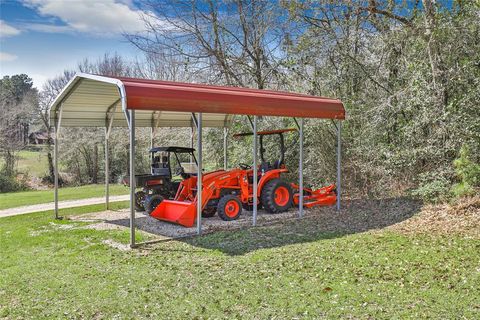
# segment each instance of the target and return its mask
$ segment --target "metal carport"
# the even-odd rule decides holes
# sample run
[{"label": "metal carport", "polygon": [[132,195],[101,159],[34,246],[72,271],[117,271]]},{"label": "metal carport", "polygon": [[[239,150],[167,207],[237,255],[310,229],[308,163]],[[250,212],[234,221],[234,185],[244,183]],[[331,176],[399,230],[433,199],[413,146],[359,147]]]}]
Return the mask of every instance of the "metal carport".
[{"label": "metal carport", "polygon": [[[58,217],[58,148],[60,127],[105,127],[106,201],[108,209],[108,185],[109,181],[108,154],[109,135],[112,127],[129,127],[130,135],[130,229],[131,233],[130,245],[135,247],[135,215],[134,198],[135,188],[134,181],[135,127],[150,127],[153,133],[157,127],[197,127],[198,177],[202,177],[202,127],[215,127],[224,128],[224,165],[226,169],[226,155],[227,131],[233,120],[234,115],[247,115],[254,133],[253,146],[254,194],[256,194],[257,172],[257,116],[270,116],[293,117],[298,127],[300,137],[299,156],[299,184],[300,188],[299,217],[303,215],[303,134],[304,118],[317,118],[338,120],[337,131],[337,209],[340,210],[341,173],[340,169],[341,151],[341,120],[345,120],[345,110],[340,100],[299,94],[273,91],[151,80],[117,77],[110,77],[79,73],[68,83],[52,104],[50,108],[50,119],[53,123],[55,132],[54,157],[55,179],[55,216]],[[201,234],[201,199],[197,200],[197,232]],[[254,196],[253,225],[256,225],[257,209],[257,200]],[[202,179],[198,179],[197,190],[202,190]]]}]

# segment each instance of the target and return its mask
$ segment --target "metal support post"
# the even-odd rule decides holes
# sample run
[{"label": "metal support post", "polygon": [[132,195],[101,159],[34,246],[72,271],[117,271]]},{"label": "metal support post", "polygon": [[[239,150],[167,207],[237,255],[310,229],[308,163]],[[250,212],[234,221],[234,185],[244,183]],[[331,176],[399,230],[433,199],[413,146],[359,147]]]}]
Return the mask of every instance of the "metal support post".
[{"label": "metal support post", "polygon": [[190,136],[190,147],[193,148],[194,146],[194,129],[195,131],[194,127],[191,127]]},{"label": "metal support post", "polygon": [[109,210],[109,143],[108,128],[105,128],[105,143],[104,147],[105,157],[105,198],[106,210]]},{"label": "metal support post", "polygon": [[223,134],[223,149],[224,153],[223,157],[224,163],[224,170],[227,170],[228,166],[227,150],[228,128],[226,127],[224,127]]},{"label": "metal support post", "polygon": [[304,186],[303,175],[304,149],[303,147],[304,137],[304,118],[301,118],[299,128],[299,205],[299,218],[303,217],[303,201],[304,203],[303,195],[304,197],[303,190]]},{"label": "metal support post", "polygon": [[202,229],[202,193],[203,189],[202,180],[203,176],[202,169],[203,162],[202,157],[202,113],[198,113],[197,124],[197,147],[198,151],[197,153],[198,157],[197,162],[198,160],[197,171],[197,234],[201,235]]},{"label": "metal support post", "polygon": [[337,199],[336,208],[338,212],[341,208],[341,130],[342,122],[340,121],[338,122],[337,133],[337,180],[336,184],[337,194]]},{"label": "metal support post", "polygon": [[154,140],[155,130],[152,126],[150,134],[150,148],[151,150],[154,146]]},{"label": "metal support post", "polygon": [[257,218],[257,214],[258,199],[257,195],[258,181],[257,154],[257,116],[254,116],[253,125],[253,226],[256,226]]},{"label": "metal support post", "polygon": [[135,247],[135,186],[135,126],[135,110],[129,110],[129,114],[130,122],[129,121],[130,129],[130,188],[130,247]]},{"label": "metal support post", "polygon": [[58,161],[58,154],[59,136],[58,132],[57,123],[54,128],[54,207],[55,219],[59,219],[58,208],[58,193],[59,182]]},{"label": "metal support post", "polygon": [[63,101],[60,105],[60,109],[55,111],[54,128],[54,209],[55,219],[60,219],[58,212],[58,199],[59,177],[58,165],[59,151],[59,145],[60,129],[62,116],[63,106]]},{"label": "metal support post", "polygon": [[106,210],[110,209],[109,208],[109,183],[110,177],[109,172],[110,174],[109,163],[109,139],[112,128],[116,110],[118,103],[121,100],[119,99],[108,107],[105,120],[105,147],[104,145],[105,153],[105,196]]},{"label": "metal support post", "polygon": [[[194,128],[192,125],[190,132],[190,148],[192,148],[193,150],[194,144]],[[193,157],[194,156],[190,156],[190,163],[193,163],[194,162]],[[194,114],[192,114],[192,117],[194,117]],[[196,123],[195,124],[196,126]]]}]

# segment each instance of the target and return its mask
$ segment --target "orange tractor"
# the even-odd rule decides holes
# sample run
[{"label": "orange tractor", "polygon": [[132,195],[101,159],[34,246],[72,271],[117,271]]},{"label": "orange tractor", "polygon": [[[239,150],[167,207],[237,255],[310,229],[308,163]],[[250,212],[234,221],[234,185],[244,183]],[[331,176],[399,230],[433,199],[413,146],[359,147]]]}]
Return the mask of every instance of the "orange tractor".
[{"label": "orange tractor", "polygon": [[[296,130],[294,128],[270,131],[258,132],[260,147],[260,155],[261,163],[258,168],[258,180],[257,194],[253,196],[253,171],[250,165],[244,164],[239,164],[240,168],[228,170],[219,170],[203,174],[202,207],[202,217],[212,217],[217,213],[221,219],[228,221],[238,219],[243,209],[250,210],[253,206],[253,198],[258,197],[258,209],[262,207],[269,213],[280,213],[286,211],[299,202],[299,185],[287,182],[280,176],[288,171],[284,165],[285,151],[285,146],[283,133]],[[195,224],[197,203],[197,176],[193,174],[185,175],[178,188],[174,199],[166,199],[160,198],[156,200],[156,206],[150,214],[154,218],[179,224],[186,227],[191,227]],[[333,205],[336,201],[336,195],[335,184],[315,190],[303,188],[304,200],[304,207],[310,207],[318,205]],[[278,145],[280,150],[280,156],[273,164],[265,160],[264,138],[267,134],[277,136]],[[237,137],[252,135],[254,133],[244,133],[235,135]]]}]

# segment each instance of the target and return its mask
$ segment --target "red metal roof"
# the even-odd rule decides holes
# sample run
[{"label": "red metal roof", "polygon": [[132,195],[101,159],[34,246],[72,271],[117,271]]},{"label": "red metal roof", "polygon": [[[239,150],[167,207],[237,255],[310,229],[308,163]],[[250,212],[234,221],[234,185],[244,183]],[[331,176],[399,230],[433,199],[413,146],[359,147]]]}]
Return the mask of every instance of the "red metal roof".
[{"label": "red metal roof", "polygon": [[254,115],[265,116],[279,116],[313,118],[345,119],[345,111],[342,101],[335,99],[299,94],[275,91],[195,84],[175,82],[118,77],[111,77],[121,81],[124,85],[127,99],[127,108],[138,110],[190,112]]}]

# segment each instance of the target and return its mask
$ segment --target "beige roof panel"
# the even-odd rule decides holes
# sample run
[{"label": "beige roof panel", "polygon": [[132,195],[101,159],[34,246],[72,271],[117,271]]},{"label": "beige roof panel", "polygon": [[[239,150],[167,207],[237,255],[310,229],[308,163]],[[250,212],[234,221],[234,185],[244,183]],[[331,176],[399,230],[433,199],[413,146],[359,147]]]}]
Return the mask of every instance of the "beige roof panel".
[{"label": "beige roof panel", "polygon": [[[121,92],[121,82],[115,79],[106,77],[86,74],[77,74],[67,85],[52,105],[50,112],[50,120],[60,119],[60,127],[105,127],[108,125],[107,118],[113,117],[112,127],[127,127],[128,125],[124,110],[122,109]],[[193,127],[192,116],[191,112],[159,111],[136,110],[135,115],[135,127]],[[233,115],[213,113],[204,113],[202,124],[206,127],[229,127],[233,119]]]}]

